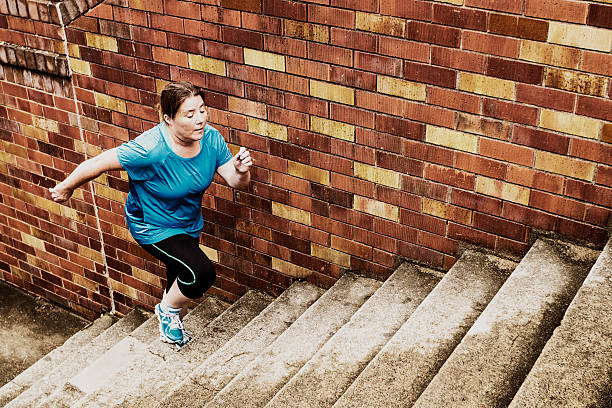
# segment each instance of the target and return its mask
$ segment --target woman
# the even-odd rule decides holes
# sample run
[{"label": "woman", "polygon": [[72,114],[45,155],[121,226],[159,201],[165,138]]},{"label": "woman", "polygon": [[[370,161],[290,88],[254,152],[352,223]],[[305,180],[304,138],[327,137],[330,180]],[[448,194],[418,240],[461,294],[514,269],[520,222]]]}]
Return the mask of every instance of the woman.
[{"label": "woman", "polygon": [[203,226],[201,207],[203,193],[211,183],[216,170],[231,188],[245,188],[249,183],[252,160],[248,151],[242,147],[233,158],[221,134],[207,123],[207,113],[202,90],[188,82],[169,83],[161,93],[161,109],[163,116],[161,123],[131,141],[83,162],[62,182],[50,190],[52,198],[56,203],[68,200],[76,188],[110,170],[126,170],[129,177],[129,192],[125,207],[127,223],[132,236],[143,248],[166,264],[167,270],[167,285],[161,302],[155,306],[155,312],[159,320],[160,336],[161,341],[184,346],[192,337],[184,328],[180,316],[182,309],[190,300],[199,298],[213,285],[216,276],[213,265],[199,247],[199,235]]}]

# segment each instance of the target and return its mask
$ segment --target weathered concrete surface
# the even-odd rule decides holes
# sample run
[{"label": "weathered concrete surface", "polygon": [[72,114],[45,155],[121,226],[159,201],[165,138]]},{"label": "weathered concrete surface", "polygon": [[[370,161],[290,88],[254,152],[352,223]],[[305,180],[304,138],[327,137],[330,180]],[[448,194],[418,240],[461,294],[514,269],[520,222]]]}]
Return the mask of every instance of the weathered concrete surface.
[{"label": "weathered concrete surface", "polygon": [[[143,324],[108,350],[87,367],[79,372],[61,387],[57,389],[38,406],[44,408],[71,407],[90,393],[94,392],[100,387],[108,382],[131,362],[146,354],[150,343],[159,341],[159,335],[157,318],[153,316]],[[228,304],[210,296],[206,296],[203,301],[189,314],[197,315],[202,324],[206,324],[218,316],[227,308]]]},{"label": "weathered concrete surface", "polygon": [[64,384],[64,382],[84,368],[139,326],[151,317],[151,313],[145,312],[140,309],[134,309],[130,313],[107,329],[83,347],[70,355],[70,357],[51,369],[46,375],[36,381],[31,387],[24,391],[16,398],[4,407],[6,408],[34,407],[48,397],[51,393]]},{"label": "weathered concrete surface", "polygon": [[194,407],[201,406],[208,402],[248,364],[252,361],[298,318],[323,294],[324,290],[306,282],[296,282],[283,293],[235,336],[197,368],[193,372],[188,378],[170,393],[165,398],[157,407],[172,408]]},{"label": "weathered concrete surface", "polygon": [[[415,310],[440,280],[439,274],[406,263],[396,270],[373,296],[369,298],[345,326],[340,329],[315,355],[275,396],[265,408],[330,407],[341,396],[363,369]],[[352,406],[371,406],[364,401]]]},{"label": "weathered concrete surface", "polygon": [[610,239],[567,311],[560,325],[554,332],[511,404],[509,408],[530,407],[575,407],[608,408],[612,407],[612,239]]},{"label": "weathered concrete surface", "polygon": [[342,277],[292,325],[256,359],[250,364],[221,391],[205,407],[236,408],[263,407],[275,394],[315,353],[336,331],[342,327],[359,308],[381,285],[379,281],[347,274]]},{"label": "weathered concrete surface", "polygon": [[101,408],[120,407],[151,407],[164,397],[167,393],[188,376],[190,372],[198,366],[230,339],[271,303],[272,297],[255,291],[249,291],[210,323],[203,319],[197,308],[185,317],[185,324],[194,335],[194,339],[177,353],[175,346],[157,341],[151,343],[144,354],[133,359],[100,387],[73,405],[74,408],[91,407]]},{"label": "weathered concrete surface", "polygon": [[411,407],[474,322],[497,292],[515,267],[515,263],[493,256],[471,251],[466,251],[395,335],[338,401],[333,408],[344,408],[361,406],[373,408],[394,407]]},{"label": "weathered concrete surface", "polygon": [[[83,334],[78,331],[89,325],[88,321],[66,310],[45,301],[36,298],[20,290],[0,281],[0,334],[2,341],[0,349],[0,405],[4,405],[46,372],[48,368],[61,359],[66,350],[93,335],[105,325],[113,323],[111,318],[104,318],[104,325],[97,324],[90,327]],[[59,347],[67,341],[66,348]],[[74,334],[74,338],[68,341]]]},{"label": "weathered concrete surface", "polygon": [[504,407],[508,405],[554,330],[597,257],[597,251],[561,242],[539,239],[532,247],[445,363],[414,405],[421,408],[440,407]]}]

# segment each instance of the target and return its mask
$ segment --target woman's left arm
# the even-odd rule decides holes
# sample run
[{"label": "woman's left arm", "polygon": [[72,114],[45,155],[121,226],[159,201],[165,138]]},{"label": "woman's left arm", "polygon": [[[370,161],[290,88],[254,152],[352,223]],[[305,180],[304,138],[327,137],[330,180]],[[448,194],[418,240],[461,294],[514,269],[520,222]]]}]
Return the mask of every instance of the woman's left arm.
[{"label": "woman's left arm", "polygon": [[242,189],[246,187],[250,182],[250,173],[249,171],[253,163],[250,152],[243,147],[241,147],[238,153],[229,161],[217,169],[217,171],[227,183],[230,187]]}]

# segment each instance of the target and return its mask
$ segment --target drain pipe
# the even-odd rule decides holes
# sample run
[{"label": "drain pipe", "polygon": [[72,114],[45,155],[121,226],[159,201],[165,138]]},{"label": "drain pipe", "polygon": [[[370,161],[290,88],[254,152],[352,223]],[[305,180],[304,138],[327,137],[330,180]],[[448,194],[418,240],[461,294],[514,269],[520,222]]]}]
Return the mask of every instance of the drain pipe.
[{"label": "drain pipe", "polygon": [[[72,70],[70,62],[70,56],[66,32],[62,14],[60,8],[60,3],[56,3],[55,5],[62,31],[64,48],[66,55],[69,75],[71,79],[70,81],[72,88],[73,97],[80,135],[81,140],[84,148],[85,159],[88,159],[85,137],[78,105],[75,89],[74,82],[72,78]],[[99,212],[94,193],[93,180],[88,183],[93,203],[94,209],[101,245],[101,251],[104,261],[104,269],[110,296],[111,307],[110,314],[116,314],[116,308],[108,264],[106,258],[104,240],[99,216]]]}]

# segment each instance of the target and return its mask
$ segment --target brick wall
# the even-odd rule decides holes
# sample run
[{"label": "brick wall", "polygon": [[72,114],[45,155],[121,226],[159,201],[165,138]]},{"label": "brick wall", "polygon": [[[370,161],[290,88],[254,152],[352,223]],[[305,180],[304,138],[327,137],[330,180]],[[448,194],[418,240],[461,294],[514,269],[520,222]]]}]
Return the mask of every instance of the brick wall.
[{"label": "brick wall", "polygon": [[223,134],[233,151],[248,146],[257,162],[249,191],[233,191],[218,178],[204,197],[202,246],[217,265],[218,277],[213,293],[233,301],[250,286],[276,295],[291,283],[290,275],[306,275],[314,283],[329,287],[346,268],[385,277],[403,256],[445,270],[453,265],[461,241],[498,251],[524,254],[536,230],[544,230],[602,245],[606,239],[612,204],[612,1],[528,0],[298,0],[135,0],[46,2],[39,0],[0,0],[0,84],[2,91],[0,114],[0,270],[3,279],[89,315],[113,307],[123,314],[137,304],[151,307],[162,292],[164,269],[133,242],[126,228],[122,207],[128,189],[126,173],[112,172],[79,190],[67,206],[52,203],[45,192],[84,159],[129,140],[157,123],[157,93],[170,80],[190,80],[206,89],[211,123]]}]

